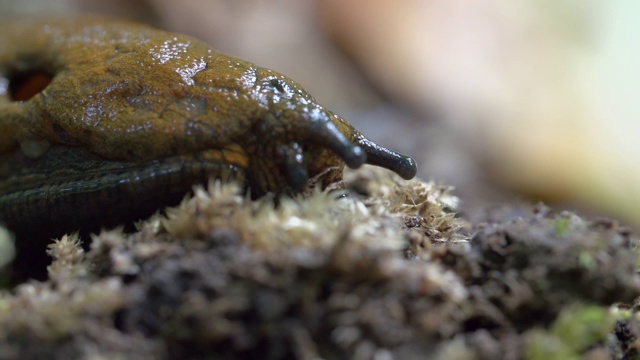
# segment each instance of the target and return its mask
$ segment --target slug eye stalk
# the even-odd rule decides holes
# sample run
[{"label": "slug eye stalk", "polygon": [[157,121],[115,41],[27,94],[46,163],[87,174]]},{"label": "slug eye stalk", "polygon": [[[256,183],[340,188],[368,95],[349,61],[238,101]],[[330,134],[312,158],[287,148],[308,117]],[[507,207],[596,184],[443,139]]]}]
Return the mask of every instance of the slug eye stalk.
[{"label": "slug eye stalk", "polygon": [[403,155],[376,144],[361,134],[358,137],[357,144],[361,146],[366,154],[367,159],[366,163],[372,165],[383,167],[396,173],[404,179],[407,180],[412,179],[417,174],[417,165],[414,159],[408,156]]}]

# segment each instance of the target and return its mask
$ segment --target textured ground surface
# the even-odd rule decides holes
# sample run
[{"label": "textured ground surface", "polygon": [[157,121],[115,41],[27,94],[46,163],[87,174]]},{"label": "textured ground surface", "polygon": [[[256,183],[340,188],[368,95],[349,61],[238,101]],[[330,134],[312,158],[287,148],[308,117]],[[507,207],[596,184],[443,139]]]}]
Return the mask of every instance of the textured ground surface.
[{"label": "textured ground surface", "polygon": [[458,200],[448,188],[417,181],[400,181],[385,172],[367,168],[347,175],[347,196],[314,192],[303,198],[283,200],[275,210],[271,198],[250,202],[233,187],[213,183],[177,208],[169,209],[167,218],[156,217],[139,225],[139,231],[127,235],[116,229],[93,237],[89,251],[83,251],[75,236],[64,237],[48,248],[53,258],[47,282],[26,282],[0,296],[0,358],[268,358],[387,359],[392,358],[489,359],[616,358],[637,355],[638,324],[634,317],[635,300],[640,293],[640,280],[636,274],[638,238],[612,220],[587,220],[570,213],[556,213],[541,205],[506,205],[455,215]]}]

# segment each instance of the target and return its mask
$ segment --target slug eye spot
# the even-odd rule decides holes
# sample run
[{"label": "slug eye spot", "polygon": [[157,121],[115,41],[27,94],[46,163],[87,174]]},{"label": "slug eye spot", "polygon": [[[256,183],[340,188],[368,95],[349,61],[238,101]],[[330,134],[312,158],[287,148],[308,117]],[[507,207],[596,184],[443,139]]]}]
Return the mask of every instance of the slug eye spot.
[{"label": "slug eye spot", "polygon": [[45,71],[39,70],[32,70],[34,71],[19,72],[15,72],[8,77],[8,93],[12,101],[24,101],[28,100],[45,89],[53,79],[53,75]]},{"label": "slug eye spot", "polygon": [[278,91],[282,93],[286,92],[282,83],[279,79],[273,79],[269,81],[271,85],[272,86]]}]

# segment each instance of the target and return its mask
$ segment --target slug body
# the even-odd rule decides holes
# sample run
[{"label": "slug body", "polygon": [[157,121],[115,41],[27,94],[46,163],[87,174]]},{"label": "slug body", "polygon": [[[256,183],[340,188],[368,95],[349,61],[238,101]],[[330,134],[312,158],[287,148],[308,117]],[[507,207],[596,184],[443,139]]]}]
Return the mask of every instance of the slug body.
[{"label": "slug body", "polygon": [[[413,159],[376,145],[340,117],[320,105],[295,82],[276,72],[216,51],[196,39],[124,21],[92,17],[55,20],[48,19],[4,23],[0,30],[0,220],[12,228],[59,225],[65,231],[71,231],[93,221],[106,225],[138,219],[164,206],[177,203],[195,183],[202,183],[213,177],[225,179],[233,178],[246,185],[254,197],[269,193],[295,193],[304,188],[311,177],[325,186],[340,180],[344,166],[359,167],[365,162],[387,168],[408,179],[415,175],[416,167]],[[37,85],[37,78],[44,78],[44,85]]]}]

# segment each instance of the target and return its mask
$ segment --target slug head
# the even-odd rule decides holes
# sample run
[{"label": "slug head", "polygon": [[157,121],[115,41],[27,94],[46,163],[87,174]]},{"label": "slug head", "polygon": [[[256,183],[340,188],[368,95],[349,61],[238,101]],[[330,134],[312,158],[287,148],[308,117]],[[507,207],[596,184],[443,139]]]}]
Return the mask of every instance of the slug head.
[{"label": "slug head", "polygon": [[357,168],[366,163],[386,168],[395,172],[405,179],[413,178],[417,170],[415,161],[411,158],[400,154],[376,144],[363,135],[345,120],[329,111],[317,103],[314,98],[293,81],[268,69],[258,69],[255,90],[260,102],[268,106],[254,129],[254,134],[257,139],[277,139],[271,147],[263,142],[255,148],[254,166],[250,166],[251,189],[255,194],[282,189],[289,192],[298,192],[304,188],[309,178],[320,180],[323,187],[341,180],[345,164],[352,168]]}]

